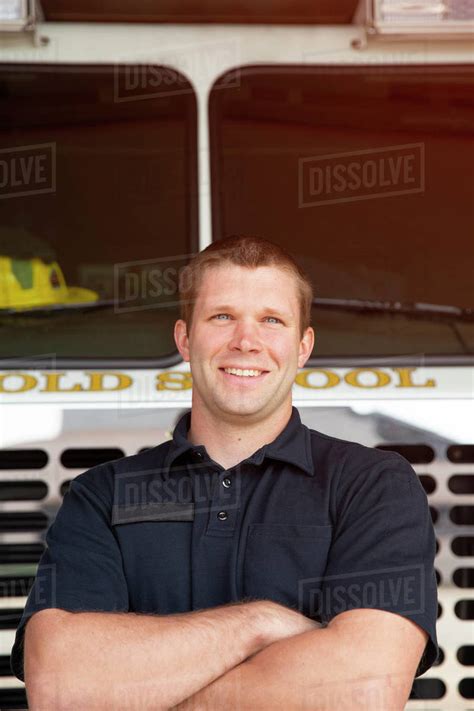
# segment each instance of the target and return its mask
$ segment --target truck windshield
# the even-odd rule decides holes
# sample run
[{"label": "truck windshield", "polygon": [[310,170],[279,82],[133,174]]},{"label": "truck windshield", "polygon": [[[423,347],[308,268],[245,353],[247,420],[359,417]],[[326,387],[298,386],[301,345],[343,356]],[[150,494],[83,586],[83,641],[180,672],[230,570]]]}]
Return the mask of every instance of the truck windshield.
[{"label": "truck windshield", "polygon": [[196,118],[195,94],[189,82],[175,70],[157,66],[132,65],[102,66],[3,66],[0,74],[0,358],[84,360],[132,360],[139,364],[151,359],[164,363],[176,352],[171,330],[177,315],[177,277],[188,256],[197,251]]},{"label": "truck windshield", "polygon": [[213,208],[213,238],[217,240],[229,234],[257,234],[285,246],[309,272],[314,284],[313,324],[317,332],[313,359],[330,357],[469,356],[474,353],[473,290],[474,248],[473,71],[466,66],[311,66],[243,67],[219,79],[210,96]]},{"label": "truck windshield", "polygon": [[305,0],[280,0],[276,2],[269,0],[254,0],[250,2],[239,0],[203,0],[161,0],[155,3],[148,0],[103,0],[99,3],[88,0],[77,0],[73,3],[68,0],[47,0],[43,3],[45,16],[47,21],[92,22],[190,23],[235,23],[242,24],[255,23],[296,24],[313,23],[330,25],[350,22],[357,6],[357,0],[338,0],[337,4],[326,0],[314,0],[310,3]]}]

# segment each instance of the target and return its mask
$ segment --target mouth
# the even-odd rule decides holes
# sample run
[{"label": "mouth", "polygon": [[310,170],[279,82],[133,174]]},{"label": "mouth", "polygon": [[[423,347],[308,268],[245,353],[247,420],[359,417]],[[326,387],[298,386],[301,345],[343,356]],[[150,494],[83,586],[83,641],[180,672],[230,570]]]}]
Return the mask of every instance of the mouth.
[{"label": "mouth", "polygon": [[220,371],[227,380],[230,381],[245,383],[260,382],[270,372],[265,370],[260,370],[248,368],[249,369],[225,368],[219,368]]}]

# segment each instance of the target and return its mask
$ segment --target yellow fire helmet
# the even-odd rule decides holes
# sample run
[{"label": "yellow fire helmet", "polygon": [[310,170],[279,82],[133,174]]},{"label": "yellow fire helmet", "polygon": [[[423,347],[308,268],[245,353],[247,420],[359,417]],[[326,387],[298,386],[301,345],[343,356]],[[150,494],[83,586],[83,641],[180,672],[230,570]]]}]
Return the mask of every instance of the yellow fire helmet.
[{"label": "yellow fire helmet", "polygon": [[21,229],[8,229],[8,240],[5,240],[5,227],[0,233],[0,310],[17,311],[29,311],[39,309],[72,308],[84,305],[91,305],[98,301],[99,296],[96,292],[84,288],[67,286],[63,273],[50,248],[25,230]]}]

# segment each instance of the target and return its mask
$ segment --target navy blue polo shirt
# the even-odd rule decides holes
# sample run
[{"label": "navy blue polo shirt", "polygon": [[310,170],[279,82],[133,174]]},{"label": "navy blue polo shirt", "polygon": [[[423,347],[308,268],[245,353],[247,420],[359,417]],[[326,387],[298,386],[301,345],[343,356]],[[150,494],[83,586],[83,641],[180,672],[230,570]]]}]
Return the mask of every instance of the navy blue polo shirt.
[{"label": "navy blue polo shirt", "polygon": [[12,654],[12,671],[23,680],[23,636],[25,623],[34,612],[48,607],[73,611],[96,611],[170,614],[208,608],[238,600],[269,599],[291,607],[326,625],[337,613],[356,608],[375,608],[390,611],[412,620],[428,632],[429,638],[416,675],[422,675],[435,661],[438,653],[436,632],[437,592],[434,568],[435,538],[426,495],[416,474],[404,457],[319,433],[304,426],[296,407],[280,436],[228,471],[208,457],[205,447],[191,444],[187,438],[191,415],[183,415],[175,429],[172,440],[147,451],[92,468],[73,480],[46,538],[46,547],[17,632]]}]

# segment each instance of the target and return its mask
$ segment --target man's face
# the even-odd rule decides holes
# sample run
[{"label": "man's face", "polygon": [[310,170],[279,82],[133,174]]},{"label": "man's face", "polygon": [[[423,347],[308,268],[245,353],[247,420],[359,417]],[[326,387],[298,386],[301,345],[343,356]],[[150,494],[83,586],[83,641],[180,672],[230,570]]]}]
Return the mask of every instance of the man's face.
[{"label": "man's face", "polygon": [[[314,329],[308,328],[301,340],[300,333],[300,312],[295,279],[279,267],[260,267],[253,269],[227,264],[205,270],[195,305],[190,333],[186,334],[186,325],[181,319],[175,325],[175,337],[178,348],[185,361],[189,361],[193,378],[193,408],[205,407],[211,415],[230,421],[256,422],[267,417],[284,404],[291,406],[291,389],[298,367],[302,367],[311,353],[314,341]],[[250,370],[254,373],[241,373]]]}]

